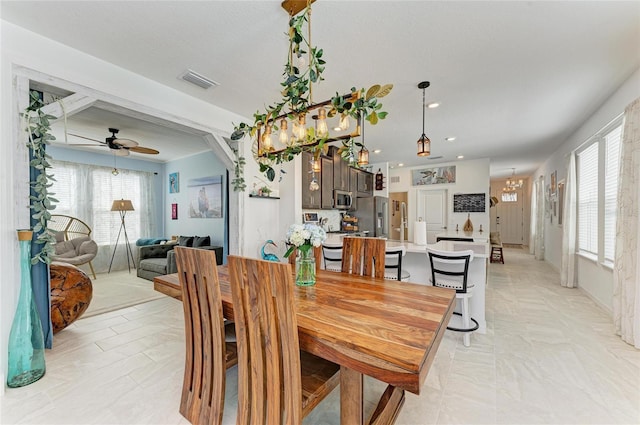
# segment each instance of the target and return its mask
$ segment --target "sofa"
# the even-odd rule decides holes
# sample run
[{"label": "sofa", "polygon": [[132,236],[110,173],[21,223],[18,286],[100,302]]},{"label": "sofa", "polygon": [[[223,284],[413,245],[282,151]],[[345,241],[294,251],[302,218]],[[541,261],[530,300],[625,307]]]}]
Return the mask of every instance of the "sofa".
[{"label": "sofa", "polygon": [[214,250],[217,264],[221,266],[223,259],[223,248],[220,246],[212,246],[209,235],[205,237],[193,236],[179,236],[177,240],[162,244],[152,244],[139,247],[137,267],[137,276],[152,281],[157,276],[176,273],[177,271],[174,248],[180,246],[192,247],[202,249]]}]

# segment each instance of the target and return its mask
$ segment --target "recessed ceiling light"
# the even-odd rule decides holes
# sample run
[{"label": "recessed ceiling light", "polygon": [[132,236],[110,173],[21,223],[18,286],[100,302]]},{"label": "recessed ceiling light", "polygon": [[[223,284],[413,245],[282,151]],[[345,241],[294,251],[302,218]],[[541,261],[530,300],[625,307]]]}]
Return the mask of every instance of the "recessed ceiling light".
[{"label": "recessed ceiling light", "polygon": [[434,102],[427,104],[427,107],[430,108],[436,108],[440,106],[441,105],[437,102]]},{"label": "recessed ceiling light", "polygon": [[459,155],[458,154],[457,159],[463,159],[464,157],[464,155]]},{"label": "recessed ceiling light", "polygon": [[374,148],[373,153],[377,154],[381,153],[381,149],[375,149]]},{"label": "recessed ceiling light", "polygon": [[399,167],[403,167],[405,165],[403,163],[399,163],[398,165]]},{"label": "recessed ceiling light", "polygon": [[448,137],[444,139],[446,140],[444,141],[448,141],[450,142],[456,140],[456,137]]}]

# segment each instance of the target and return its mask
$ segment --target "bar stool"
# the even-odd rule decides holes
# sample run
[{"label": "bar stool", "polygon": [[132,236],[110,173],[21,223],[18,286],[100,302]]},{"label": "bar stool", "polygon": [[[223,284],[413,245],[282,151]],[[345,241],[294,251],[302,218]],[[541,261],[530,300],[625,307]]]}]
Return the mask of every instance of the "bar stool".
[{"label": "bar stool", "polygon": [[462,313],[454,312],[454,314],[462,317],[462,328],[447,326],[447,329],[458,332],[463,332],[463,342],[466,347],[470,346],[470,333],[478,329],[479,325],[477,321],[470,316],[469,305],[469,299],[472,295],[474,284],[468,282],[468,276],[469,264],[473,257],[473,250],[457,251],[440,251],[427,247],[426,250],[429,258],[431,269],[431,276],[430,281],[433,286],[452,289],[456,289],[456,299],[460,300]]},{"label": "bar stool", "polygon": [[396,247],[387,247],[385,253],[385,271],[384,278],[390,280],[405,281],[409,281],[410,277],[410,273],[402,268],[402,259],[406,253],[406,248],[403,246],[398,246]]}]

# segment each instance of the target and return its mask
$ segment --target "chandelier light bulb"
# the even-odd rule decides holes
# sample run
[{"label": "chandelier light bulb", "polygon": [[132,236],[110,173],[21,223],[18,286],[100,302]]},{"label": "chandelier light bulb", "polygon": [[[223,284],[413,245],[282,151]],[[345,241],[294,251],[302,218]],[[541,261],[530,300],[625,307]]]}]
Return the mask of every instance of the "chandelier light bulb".
[{"label": "chandelier light bulb", "polygon": [[262,137],[263,148],[265,151],[269,151],[273,149],[273,147],[271,137],[271,127],[269,124],[266,128],[264,133]]},{"label": "chandelier light bulb", "polygon": [[119,175],[119,170],[116,168],[115,168],[111,171],[112,175],[116,176]]},{"label": "chandelier light bulb", "polygon": [[309,190],[312,191],[316,191],[320,189],[320,187],[314,174],[310,183]]},{"label": "chandelier light bulb", "polygon": [[311,161],[311,167],[313,172],[320,172],[321,170],[320,160],[319,159],[315,159]]},{"label": "chandelier light bulb", "polygon": [[282,145],[286,145],[289,139],[288,136],[287,132],[288,128],[287,122],[285,118],[283,118],[280,123],[279,140],[279,141]]},{"label": "chandelier light bulb", "polygon": [[350,125],[349,116],[345,114],[341,116],[339,123],[339,129],[342,131],[344,131],[348,129]]},{"label": "chandelier light bulb", "polygon": [[304,114],[300,114],[298,117],[298,123],[293,125],[295,126],[294,127],[293,131],[295,135],[297,141],[301,142],[305,140],[306,130],[306,118]]},{"label": "chandelier light bulb", "polygon": [[318,137],[323,138],[327,137],[329,133],[327,125],[326,116],[326,111],[324,108],[320,108],[318,115],[316,132]]}]

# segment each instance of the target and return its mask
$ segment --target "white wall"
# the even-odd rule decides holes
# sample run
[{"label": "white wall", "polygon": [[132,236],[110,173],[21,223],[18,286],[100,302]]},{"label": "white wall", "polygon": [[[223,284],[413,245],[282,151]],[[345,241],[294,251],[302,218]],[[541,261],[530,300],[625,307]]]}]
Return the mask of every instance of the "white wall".
[{"label": "white wall", "polygon": [[7,340],[18,295],[20,279],[20,271],[18,263],[19,252],[15,229],[29,227],[28,192],[28,166],[24,135],[19,133],[20,127],[16,117],[20,109],[15,88],[16,75],[28,73],[32,70],[124,99],[129,102],[146,106],[227,134],[232,131],[232,123],[242,121],[242,117],[162,85],[109,63],[18,27],[5,21],[0,21],[0,143],[3,151],[0,157],[0,194],[0,271],[0,361],[0,379],[5,383]]},{"label": "white wall", "polygon": [[[447,227],[454,230],[457,224],[461,230],[467,218],[467,213],[453,213],[453,195],[460,193],[486,193],[486,204],[485,213],[469,213],[475,230],[479,229],[481,224],[484,231],[489,232],[489,199],[490,195],[489,158],[475,160],[460,161],[415,167],[399,168],[390,169],[387,181],[389,193],[398,192],[408,192],[408,218],[409,232],[408,239],[413,241],[413,225],[417,218],[417,190],[437,190],[446,189],[448,198],[447,207]],[[456,182],[451,184],[441,184],[418,186],[412,186],[411,171],[415,169],[420,169],[447,166],[456,165]],[[396,183],[391,183],[391,177],[399,177],[400,181]]]},{"label": "white wall", "polygon": [[[533,177],[544,176],[545,186],[549,183],[551,172],[557,170],[559,181],[566,179],[566,163],[569,153],[577,148],[624,111],[625,107],[640,96],[640,67],[624,82],[616,92],[605,101],[560,147],[556,152],[547,159],[543,165],[536,170]],[[579,257],[577,266],[578,270],[578,286],[584,290],[597,302],[611,312],[612,306],[613,282],[613,275],[611,269],[589,259]],[[551,225],[549,218],[545,216],[544,242],[545,246],[545,261],[549,262],[553,267],[559,270],[561,266],[562,250],[562,227],[558,226],[556,221]]]}]

